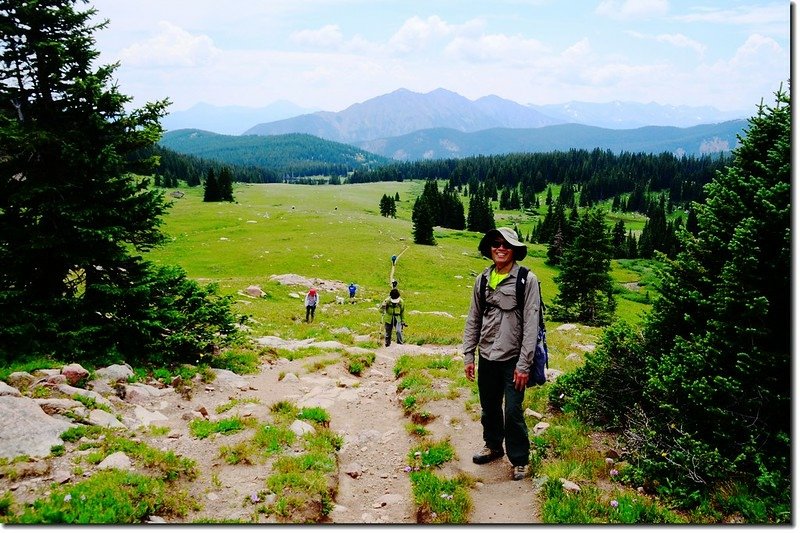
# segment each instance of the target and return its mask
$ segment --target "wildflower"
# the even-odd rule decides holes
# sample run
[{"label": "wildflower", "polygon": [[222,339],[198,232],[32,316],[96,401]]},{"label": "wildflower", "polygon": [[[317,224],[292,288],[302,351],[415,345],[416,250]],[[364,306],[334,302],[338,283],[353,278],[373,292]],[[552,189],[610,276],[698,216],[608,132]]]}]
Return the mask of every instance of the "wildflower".
[{"label": "wildflower", "polygon": [[615,477],[615,476],[619,475],[619,471],[616,469],[611,469],[609,473],[611,477]]},{"label": "wildflower", "polygon": [[441,493],[443,494],[440,494],[440,498],[448,500],[452,500],[453,499],[453,495],[445,493]]},{"label": "wildflower", "polygon": [[412,467],[410,466],[406,466],[404,469],[405,472],[410,472],[412,469]]},{"label": "wildflower", "polygon": [[611,507],[615,508],[616,509],[618,507],[619,503],[617,500],[611,500],[610,503]]},{"label": "wildflower", "polygon": [[414,454],[415,457],[419,457],[421,456],[421,452],[420,451],[416,451]]},{"label": "wildflower", "polygon": [[250,497],[252,503],[257,503],[261,501],[259,496],[258,493],[254,492],[253,492]]},{"label": "wildflower", "polygon": [[65,503],[69,503],[70,502],[72,498],[71,494],[66,494],[64,497],[64,501]]}]

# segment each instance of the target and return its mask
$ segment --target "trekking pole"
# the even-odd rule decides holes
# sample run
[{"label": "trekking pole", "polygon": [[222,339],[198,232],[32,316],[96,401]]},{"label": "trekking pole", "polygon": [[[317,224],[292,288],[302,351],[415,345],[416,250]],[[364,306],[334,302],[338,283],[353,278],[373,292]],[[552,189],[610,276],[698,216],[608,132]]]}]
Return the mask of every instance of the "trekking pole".
[{"label": "trekking pole", "polygon": [[391,257],[392,265],[389,282],[390,282],[390,286],[392,286],[392,282],[396,280],[394,276],[396,263],[397,261],[400,257],[409,247],[410,246],[406,246],[401,252],[401,253],[395,256],[394,255]]}]

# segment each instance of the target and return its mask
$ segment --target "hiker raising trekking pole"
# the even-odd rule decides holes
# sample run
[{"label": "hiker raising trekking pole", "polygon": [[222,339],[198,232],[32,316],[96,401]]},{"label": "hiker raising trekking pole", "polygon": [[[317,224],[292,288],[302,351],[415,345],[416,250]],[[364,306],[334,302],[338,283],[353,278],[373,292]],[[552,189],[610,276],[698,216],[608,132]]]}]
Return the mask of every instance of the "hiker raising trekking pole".
[{"label": "hiker raising trekking pole", "polygon": [[397,344],[403,344],[403,329],[406,324],[404,322],[404,303],[401,297],[398,289],[394,288],[389,292],[389,297],[385,299],[381,305],[385,330],[385,347],[390,346],[391,342],[392,329],[394,328],[396,333]]},{"label": "hiker raising trekking pole", "polygon": [[524,308],[517,308],[517,283],[521,267],[516,263],[527,255],[527,246],[518,240],[516,232],[510,228],[503,227],[487,231],[477,247],[482,255],[492,260],[493,264],[488,267],[476,278],[463,337],[465,375],[470,382],[476,378],[476,348],[479,355],[477,363],[477,378],[485,447],[472,457],[475,464],[483,464],[496,460],[506,454],[513,467],[511,479],[520,480],[526,476],[529,462],[530,442],[522,407],[526,387],[532,367],[539,328],[540,298],[537,277],[529,270],[524,280]]}]

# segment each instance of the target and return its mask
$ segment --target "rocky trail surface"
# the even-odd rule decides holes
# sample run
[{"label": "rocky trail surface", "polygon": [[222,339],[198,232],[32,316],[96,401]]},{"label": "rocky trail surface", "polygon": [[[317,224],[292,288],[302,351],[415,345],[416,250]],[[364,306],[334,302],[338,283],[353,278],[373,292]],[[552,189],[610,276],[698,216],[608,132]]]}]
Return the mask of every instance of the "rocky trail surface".
[{"label": "rocky trail surface", "polygon": [[[317,347],[323,354],[291,360],[283,358],[264,363],[258,374],[242,376],[219,370],[213,383],[199,384],[190,398],[182,396],[172,387],[161,388],[130,384],[125,385],[124,401],[102,378],[91,382],[83,393],[103,399],[118,416],[108,420],[92,410],[80,414],[96,424],[129,428],[155,448],[173,451],[197,462],[199,474],[187,489],[201,505],[179,521],[215,520],[272,522],[276,519],[255,513],[247,498],[263,490],[270,471],[270,463],[229,464],[221,458],[220,449],[249,438],[245,432],[199,439],[189,433],[188,422],[198,417],[217,419],[234,415],[269,423],[269,406],[286,399],[299,407],[323,407],[330,415],[330,429],[343,437],[343,444],[338,453],[338,485],[334,505],[326,521],[338,524],[413,524],[419,522],[407,470],[409,452],[417,442],[406,430],[409,419],[404,415],[393,370],[396,360],[404,354],[438,354],[460,359],[457,346],[394,345],[371,350],[376,356],[374,363],[358,377],[351,375],[344,364],[330,364],[314,370],[313,362],[346,352],[365,349],[333,342],[287,341],[274,337],[257,339],[262,346],[289,349]],[[476,480],[471,492],[472,508],[467,522],[475,524],[529,524],[539,522],[533,480],[511,481],[511,465],[505,457],[487,465],[474,465],[470,458],[482,445],[480,422],[465,406],[466,390],[459,398],[434,401],[425,407],[435,418],[427,427],[435,440],[449,439],[457,456],[443,467],[443,475],[451,477],[463,472]],[[26,445],[30,456],[45,456],[68,422],[58,414],[70,409],[85,409],[68,399],[36,400],[18,393],[18,382],[9,387],[0,382],[0,436],[0,456],[17,456]],[[59,457],[50,456],[27,463],[26,471],[0,477],[0,493],[11,491],[20,503],[42,497],[52,483],[78,482],[71,453]],[[51,430],[39,422],[21,428],[18,416],[31,417],[16,408],[31,401],[37,404],[31,412],[42,411],[55,425]],[[54,391],[63,391],[68,397],[75,392],[60,373],[51,371],[49,375],[34,377]],[[216,408],[235,399],[244,400],[223,415],[215,413]],[[26,432],[29,444],[21,444],[15,435]],[[167,428],[160,432],[147,431],[149,426]],[[91,475],[93,469],[87,467],[81,476]],[[31,454],[34,441],[40,448]]]}]

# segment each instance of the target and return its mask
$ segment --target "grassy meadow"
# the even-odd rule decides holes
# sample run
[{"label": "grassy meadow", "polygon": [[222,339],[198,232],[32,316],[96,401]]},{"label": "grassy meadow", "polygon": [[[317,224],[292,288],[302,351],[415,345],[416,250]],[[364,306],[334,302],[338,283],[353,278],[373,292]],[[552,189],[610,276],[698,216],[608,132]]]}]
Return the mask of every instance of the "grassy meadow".
[{"label": "grassy meadow", "polygon": [[[237,184],[234,192],[236,203],[202,203],[202,188],[184,188],[185,196],[175,200],[162,226],[171,241],[147,256],[156,263],[181,265],[193,279],[218,284],[223,294],[237,294],[250,285],[259,285],[267,294],[263,299],[237,295],[236,310],[249,316],[253,334],[298,338],[336,339],[336,329],[346,328],[354,335],[370,334],[377,340],[382,327],[378,307],[388,293],[392,255],[399,255],[394,272],[407,307],[407,343],[459,344],[475,275],[490,263],[477,252],[480,233],[436,228],[436,246],[413,245],[411,212],[414,200],[421,191],[423,183],[406,181],[330,186],[279,184]],[[302,298],[306,288],[283,286],[269,279],[271,275],[291,274],[358,285],[357,304],[336,305],[336,296],[347,297],[345,288],[335,293],[322,290],[315,323],[305,324]],[[620,285],[618,315],[635,322],[647,305],[623,296],[631,291],[623,287],[642,281],[644,268],[625,268],[615,260],[613,276]],[[553,279],[558,270],[545,265],[546,247],[529,243],[529,255],[522,263],[540,276],[546,305],[558,292]],[[498,225],[519,225],[522,232],[528,232],[535,219],[517,212],[496,212]],[[397,218],[381,217],[378,203],[383,194],[399,196]],[[551,348],[557,356],[559,340],[554,330],[558,323],[548,322]]]}]

